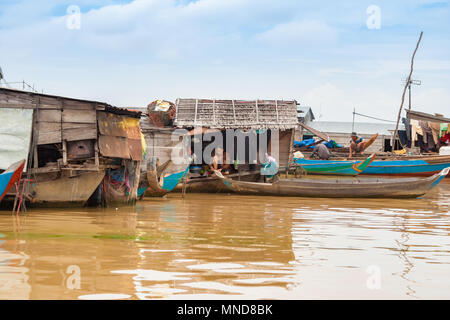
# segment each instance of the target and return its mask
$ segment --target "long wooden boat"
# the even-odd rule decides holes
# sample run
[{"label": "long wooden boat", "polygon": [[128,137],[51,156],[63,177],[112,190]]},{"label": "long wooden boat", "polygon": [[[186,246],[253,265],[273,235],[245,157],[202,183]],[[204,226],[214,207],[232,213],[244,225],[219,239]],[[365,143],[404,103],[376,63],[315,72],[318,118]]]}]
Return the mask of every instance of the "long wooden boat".
[{"label": "long wooden boat", "polygon": [[0,203],[4,197],[8,192],[15,184],[16,182],[20,180],[24,168],[25,162],[25,160],[20,160],[22,161],[15,162],[2,173],[0,175]]},{"label": "long wooden boat", "polygon": [[281,179],[273,183],[249,182],[239,181],[233,180],[224,176],[219,172],[215,172],[216,175],[230,191],[243,194],[285,196],[309,197],[332,198],[415,198],[423,195],[438,184],[450,172],[450,167],[447,167],[437,174],[426,178],[401,178],[393,179],[371,178],[335,179]]},{"label": "long wooden boat", "polygon": [[[360,174],[367,175],[381,175],[404,176],[431,176],[450,166],[450,156],[423,156],[419,157],[412,157],[404,159],[395,159],[375,160]],[[318,165],[330,165],[328,166],[346,164],[348,165],[356,163],[361,160],[307,160],[310,162],[315,163]],[[303,159],[294,159],[294,165],[302,165]]]},{"label": "long wooden boat", "polygon": [[374,160],[376,154],[373,154],[363,161],[351,162],[345,162],[321,161],[309,159],[297,159],[296,164],[298,165],[309,174],[337,175],[355,176],[360,174],[367,169],[367,168]]},{"label": "long wooden boat", "polygon": [[[216,175],[212,175],[208,177],[194,178],[189,178],[186,183],[185,188],[186,193],[229,193],[230,191],[222,182]],[[244,181],[257,181],[261,178],[260,171],[247,171],[239,173],[234,173],[226,176],[229,178]],[[183,186],[181,183],[172,191],[177,192],[183,192]]]}]

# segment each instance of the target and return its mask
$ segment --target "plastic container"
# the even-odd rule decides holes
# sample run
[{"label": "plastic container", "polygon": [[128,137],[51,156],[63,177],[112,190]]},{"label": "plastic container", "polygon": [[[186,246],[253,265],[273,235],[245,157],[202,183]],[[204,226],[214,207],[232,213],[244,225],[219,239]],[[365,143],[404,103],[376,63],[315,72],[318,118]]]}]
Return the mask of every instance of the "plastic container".
[{"label": "plastic container", "polygon": [[439,155],[450,155],[450,146],[442,146],[439,150]]}]

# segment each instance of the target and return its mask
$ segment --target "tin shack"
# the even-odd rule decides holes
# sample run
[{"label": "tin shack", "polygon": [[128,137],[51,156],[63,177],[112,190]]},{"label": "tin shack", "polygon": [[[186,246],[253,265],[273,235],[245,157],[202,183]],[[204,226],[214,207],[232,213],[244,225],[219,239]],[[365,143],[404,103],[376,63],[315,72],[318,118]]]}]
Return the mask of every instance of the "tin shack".
[{"label": "tin shack", "polygon": [[[134,203],[137,197],[140,163],[143,159],[143,150],[139,120],[142,113],[112,106],[106,103],[10,89],[0,88],[0,117],[2,124],[0,131],[0,169],[15,161],[26,159],[26,171],[23,176],[32,181],[28,184],[24,196],[32,205],[105,205]],[[7,199],[14,199],[15,189]]]}]

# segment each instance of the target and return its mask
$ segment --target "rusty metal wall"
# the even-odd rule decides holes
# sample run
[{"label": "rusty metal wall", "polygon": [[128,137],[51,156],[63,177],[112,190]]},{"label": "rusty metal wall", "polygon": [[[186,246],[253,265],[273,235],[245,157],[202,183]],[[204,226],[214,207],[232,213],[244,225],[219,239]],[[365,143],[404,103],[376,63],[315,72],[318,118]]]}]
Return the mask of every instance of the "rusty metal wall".
[{"label": "rusty metal wall", "polygon": [[143,160],[143,150],[141,138],[141,131],[139,121],[139,119],[99,111],[97,112],[98,126],[100,134],[99,141],[99,148],[102,155],[106,157],[114,157],[139,161]]}]

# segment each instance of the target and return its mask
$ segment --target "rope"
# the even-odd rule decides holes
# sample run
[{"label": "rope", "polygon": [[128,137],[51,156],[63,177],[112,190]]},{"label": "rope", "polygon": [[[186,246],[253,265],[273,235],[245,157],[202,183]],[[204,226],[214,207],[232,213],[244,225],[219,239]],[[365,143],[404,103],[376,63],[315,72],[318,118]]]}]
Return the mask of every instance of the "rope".
[{"label": "rope", "polygon": [[373,119],[386,122],[396,123],[396,121],[381,119],[382,118],[377,118],[375,117],[362,114],[355,112],[353,112],[353,114],[358,115],[364,117]]}]

